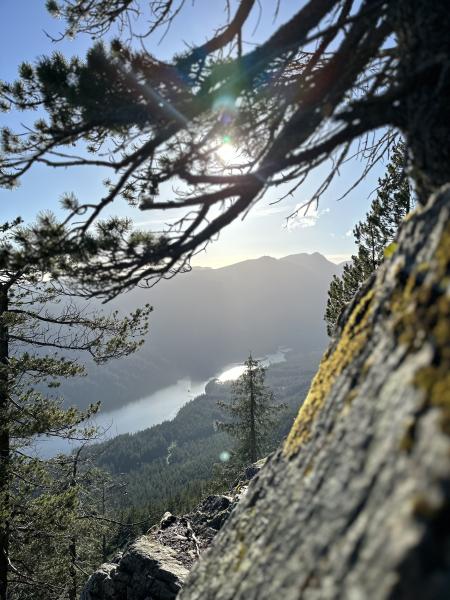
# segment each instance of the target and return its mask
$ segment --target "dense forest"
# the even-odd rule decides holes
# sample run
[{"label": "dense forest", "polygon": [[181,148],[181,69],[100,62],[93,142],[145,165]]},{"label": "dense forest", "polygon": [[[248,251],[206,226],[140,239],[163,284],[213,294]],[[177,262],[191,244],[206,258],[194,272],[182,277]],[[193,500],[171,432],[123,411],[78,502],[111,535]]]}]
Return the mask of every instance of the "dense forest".
[{"label": "dense forest", "polygon": [[[212,380],[207,386],[204,394],[189,402],[181,408],[174,419],[134,434],[123,434],[103,443],[90,446],[87,452],[93,459],[96,465],[112,474],[115,479],[125,485],[126,493],[120,486],[109,500],[117,519],[124,523],[140,523],[134,527],[121,527],[121,542],[134,536],[137,531],[143,531],[159,520],[164,512],[169,510],[175,513],[187,512],[210,491],[228,488],[230,481],[221,476],[221,454],[228,453],[233,449],[233,441],[227,434],[217,430],[216,423],[226,416],[217,404],[226,401],[230,395],[230,384]],[[275,364],[269,367],[266,379],[267,385],[273,390],[275,402],[287,404],[287,410],[280,413],[279,423],[273,430],[271,440],[264,450],[265,455],[274,450],[288,433],[298,409],[299,400],[305,396],[319,358],[318,354],[307,355],[288,352],[285,362]],[[119,541],[114,537],[111,548]]]},{"label": "dense forest", "polygon": [[[161,598],[191,600],[270,600],[282,593],[286,600],[351,598],[439,600],[450,596],[450,385],[450,130],[450,14],[447,3],[422,0],[303,0],[268,3],[252,0],[197,0],[49,0],[36,3],[2,2],[0,46],[5,60],[0,81],[0,185],[6,201],[0,228],[0,600],[79,600],[115,600],[129,597],[129,576],[142,585],[130,600]],[[147,382],[158,390],[176,378],[191,370],[202,382],[240,352],[269,353],[274,341],[293,350],[266,374],[248,356],[248,372],[232,385],[211,381],[203,394],[185,405],[172,421],[97,444],[96,416],[102,392],[115,407],[145,395]],[[188,515],[181,516],[192,555],[186,562],[151,529],[165,511],[188,512],[205,494],[227,490],[236,476],[235,456],[250,461],[270,455],[245,492],[224,500],[234,512],[204,555]],[[172,315],[161,318],[161,348],[139,356],[155,311],[140,293],[154,290],[157,284],[171,290],[161,306],[175,305],[186,327],[170,330]],[[305,257],[298,251],[323,249],[337,257],[349,226],[358,249],[341,269],[314,252],[305,280],[281,289]],[[203,254],[219,242],[226,285],[211,286],[216,270],[193,270],[191,281],[205,281],[204,290],[177,287]],[[278,205],[286,207],[284,227],[299,246],[284,241],[272,253],[286,258],[257,260],[268,271],[253,278],[249,261],[243,261],[243,280],[237,281],[234,257],[267,255],[279,237]],[[365,221],[335,201],[353,198],[359,184],[373,200]],[[43,438],[62,439],[76,448],[73,452],[44,458],[39,445]],[[86,378],[77,393],[71,381],[106,363],[108,384]],[[330,342],[321,359],[307,351],[322,350],[327,340],[322,320],[327,288],[326,320]],[[115,558],[113,553],[142,531],[145,535]],[[139,306],[129,306],[125,294],[136,294]],[[96,564],[109,560],[97,573],[89,577]],[[88,578],[95,587],[81,591]]]}]

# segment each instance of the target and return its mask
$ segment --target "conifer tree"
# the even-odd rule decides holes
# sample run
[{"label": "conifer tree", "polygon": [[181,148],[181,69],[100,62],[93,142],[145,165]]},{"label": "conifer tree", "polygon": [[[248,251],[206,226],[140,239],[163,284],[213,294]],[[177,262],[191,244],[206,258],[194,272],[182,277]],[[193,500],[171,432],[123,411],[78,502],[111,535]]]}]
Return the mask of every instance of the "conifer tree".
[{"label": "conifer tree", "polygon": [[264,383],[266,370],[259,361],[254,359],[251,354],[244,363],[246,368],[244,372],[237,380],[232,383],[232,397],[230,402],[217,402],[220,407],[231,416],[231,421],[218,423],[219,429],[228,433],[237,440],[237,446],[234,452],[234,462],[239,465],[252,463],[262,456],[270,432],[276,422],[276,416],[285,406],[273,404],[273,393]]},{"label": "conifer tree", "polygon": [[[99,564],[107,561],[109,544],[123,523],[115,517],[115,508],[117,500],[125,489],[125,484],[117,478],[95,466],[95,453],[86,451],[88,441],[69,455],[62,454],[41,463],[47,473],[36,481],[40,493],[27,499],[33,503],[35,496],[41,507],[44,500],[52,505],[52,521],[58,525],[49,525],[45,531],[35,529],[31,538],[17,540],[18,544],[13,549],[16,558],[29,567],[31,556],[33,568],[27,581],[23,581],[14,591],[19,600],[47,600],[54,597],[63,600],[78,600],[81,589],[86,578]],[[44,519],[47,511],[44,503],[42,511]],[[39,585],[40,581],[45,581],[45,585]],[[43,523],[35,518],[34,522]]]},{"label": "conifer tree", "polygon": [[344,307],[355,295],[360,286],[381,263],[384,259],[385,250],[391,244],[395,238],[398,228],[408,212],[414,207],[414,199],[410,184],[406,175],[407,151],[404,142],[399,142],[393,149],[392,158],[388,165],[386,174],[379,182],[376,196],[364,221],[359,222],[354,228],[353,233],[358,250],[356,255],[352,256],[351,262],[345,265],[341,276],[334,275],[329,288],[325,317],[328,335],[333,335],[336,323]]},{"label": "conifer tree", "polygon": [[[106,189],[97,197],[64,197],[70,236],[63,237],[71,253],[82,258],[79,270],[84,285],[100,296],[112,297],[140,282],[151,284],[151,278],[169,277],[185,268],[191,258],[233,221],[241,219],[267,191],[286,183],[292,192],[300,188],[306,203],[316,203],[356,144],[366,163],[360,179],[391,148],[397,132],[402,132],[410,149],[411,170],[420,203],[425,204],[430,194],[447,183],[450,157],[450,82],[448,34],[450,19],[447,3],[418,0],[313,0],[289,2],[290,16],[257,45],[246,45],[246,32],[261,3],[256,0],[225,1],[227,18],[201,42],[170,58],[149,52],[154,37],[184,15],[187,3],[170,0],[47,0],[48,9],[63,22],[62,37],[86,33],[95,40],[85,57],[66,57],[60,51],[20,66],[17,81],[0,83],[0,110],[36,112],[38,117],[33,126],[1,129],[0,185],[11,188],[37,164],[58,169],[96,167]],[[168,225],[164,232],[137,231],[124,218],[103,220],[121,198],[143,211],[166,211]],[[330,165],[315,191],[303,183],[319,165]],[[49,239],[45,229],[36,232],[34,254],[47,251]],[[220,153],[231,148],[241,154],[238,163],[224,164]]]},{"label": "conifer tree", "polygon": [[[0,599],[27,598],[25,589],[31,589],[33,598],[38,597],[38,591],[44,583],[36,579],[34,573],[36,565],[33,556],[23,551],[26,546],[47,540],[70,520],[76,505],[73,485],[58,491],[49,484],[49,464],[40,459],[36,446],[44,437],[59,437],[75,440],[88,439],[94,435],[94,428],[82,424],[99,409],[95,397],[88,411],[80,411],[73,407],[65,407],[55,390],[63,379],[84,374],[84,367],[80,362],[80,355],[85,352],[99,364],[134,352],[140,345],[147,328],[148,306],[121,320],[117,312],[107,315],[92,310],[80,299],[76,301],[70,295],[69,282],[64,280],[64,261],[61,257],[43,256],[40,266],[28,263],[27,244],[32,228],[22,227],[20,220],[2,225],[0,241]],[[62,597],[59,591],[48,588],[45,598]]]}]

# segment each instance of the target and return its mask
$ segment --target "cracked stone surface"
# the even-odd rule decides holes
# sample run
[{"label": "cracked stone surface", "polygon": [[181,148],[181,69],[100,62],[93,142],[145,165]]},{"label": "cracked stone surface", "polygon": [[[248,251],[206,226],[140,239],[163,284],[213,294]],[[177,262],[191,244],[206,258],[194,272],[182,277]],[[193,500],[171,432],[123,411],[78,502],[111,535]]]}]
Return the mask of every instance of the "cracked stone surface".
[{"label": "cracked stone surface", "polygon": [[140,600],[170,600],[176,597],[187,575],[188,571],[177,558],[175,550],[163,546],[149,536],[142,536],[129,547],[117,564],[106,564],[101,566],[89,579],[84,590],[81,595],[81,600],[123,600],[127,599]]},{"label": "cracked stone surface", "polygon": [[195,564],[178,598],[184,600],[439,600],[450,599],[450,187],[431,198],[427,206],[409,217],[402,228],[395,251],[340,319],[340,332],[327,352],[290,435],[283,447],[272,457],[251,483],[248,491],[208,549]]},{"label": "cracked stone surface", "polygon": [[163,516],[159,525],[153,526],[146,535],[139,538],[132,544],[117,558],[116,562],[103,564],[89,578],[81,595],[81,600],[172,600],[177,596],[190,569],[204,550],[208,548],[216,534],[222,527],[248,488],[249,480],[257,475],[266,460],[262,460],[248,468],[242,481],[238,482],[228,495],[209,495],[190,513],[179,517],[167,512]]}]

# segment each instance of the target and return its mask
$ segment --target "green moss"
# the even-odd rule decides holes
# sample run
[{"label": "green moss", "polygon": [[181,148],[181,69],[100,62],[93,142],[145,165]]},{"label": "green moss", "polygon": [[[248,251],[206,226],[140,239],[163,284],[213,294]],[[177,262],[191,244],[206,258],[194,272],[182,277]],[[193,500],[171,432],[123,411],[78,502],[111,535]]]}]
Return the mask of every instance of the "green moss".
[{"label": "green moss", "polygon": [[394,330],[400,343],[408,346],[411,351],[420,349],[427,341],[435,351],[431,364],[418,370],[412,382],[415,386],[425,391],[425,406],[438,407],[441,411],[442,429],[450,436],[450,302],[449,291],[450,259],[450,225],[448,225],[442,235],[433,261],[424,270],[424,263],[420,264],[409,276],[404,289],[395,292],[391,306],[394,317]]},{"label": "green moss", "polygon": [[354,388],[348,393],[345,399],[345,404],[348,408],[349,407],[354,399],[357,395],[358,393],[358,389]]},{"label": "green moss", "polygon": [[392,242],[386,248],[385,247],[383,252],[385,260],[386,259],[389,259],[395,252],[397,250],[398,244],[394,242]]},{"label": "green moss", "polygon": [[399,448],[403,451],[409,453],[412,449],[414,444],[415,430],[416,420],[411,418],[407,423],[404,434],[400,442]]},{"label": "green moss", "polygon": [[245,558],[247,553],[247,549],[246,545],[242,542],[240,542],[238,548],[237,556],[236,559],[234,567],[234,571],[238,571],[239,570],[242,563]]},{"label": "green moss", "polygon": [[450,372],[447,371],[450,369],[450,362],[444,368],[443,365],[425,367],[418,371],[414,379],[414,385],[426,391],[427,404],[441,409],[441,425],[444,432],[450,435]]},{"label": "green moss", "polygon": [[[388,311],[387,320],[393,324],[393,333],[399,344],[407,345],[411,352],[416,352],[428,342],[434,350],[434,356],[430,365],[417,371],[412,384],[425,391],[425,406],[439,407],[442,415],[442,428],[450,435],[450,240],[450,224],[443,233],[435,255],[430,261],[418,264],[408,275],[405,282],[404,271],[398,273],[398,283],[385,305]],[[284,446],[284,454],[289,457],[295,455],[310,438],[313,424],[337,378],[362,350],[370,333],[370,316],[372,308],[373,291],[370,291],[356,306],[344,327],[341,337],[334,350],[325,354],[305,400],[300,410]],[[399,446],[408,453],[413,447],[415,422],[408,425]],[[349,406],[355,395],[350,390],[344,409]],[[363,373],[370,365],[370,359],[367,360]]]},{"label": "green moss", "polygon": [[299,412],[284,446],[284,455],[289,456],[296,454],[300,448],[310,437],[313,423],[336,379],[360,352],[367,340],[369,329],[368,325],[370,312],[370,307],[373,296],[372,290],[365,295],[354,309],[343,329],[339,342],[334,350],[326,354],[322,360],[318,372],[314,378],[307,396]]},{"label": "green moss", "polygon": [[311,459],[304,470],[303,477],[307,477],[312,473],[314,466],[314,459]]},{"label": "green moss", "polygon": [[236,533],[236,538],[235,542],[232,547],[235,549],[235,554],[233,562],[233,569],[235,572],[239,571],[241,567],[243,562],[247,556],[248,548],[246,541],[245,525],[239,524]]}]

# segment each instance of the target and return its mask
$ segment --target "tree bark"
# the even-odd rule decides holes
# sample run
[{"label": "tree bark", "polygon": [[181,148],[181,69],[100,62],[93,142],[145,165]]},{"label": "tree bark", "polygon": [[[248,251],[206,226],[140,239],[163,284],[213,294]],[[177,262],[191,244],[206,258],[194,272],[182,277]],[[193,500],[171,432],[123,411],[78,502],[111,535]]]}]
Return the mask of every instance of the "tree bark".
[{"label": "tree bark", "polygon": [[427,0],[400,0],[392,3],[392,9],[399,49],[398,83],[401,93],[398,109],[400,127],[403,131],[411,153],[412,167],[412,176],[416,184],[419,202],[423,204],[427,202],[429,195],[450,180],[450,12],[448,2],[431,2]]},{"label": "tree bark", "polygon": [[[70,577],[70,586],[68,592],[69,600],[77,600],[78,596],[78,588],[77,565],[78,556],[77,549],[77,538],[75,534],[70,538],[68,550],[70,559],[69,575]],[[81,447],[75,454],[73,458],[72,475],[69,486],[72,488],[76,487],[77,483],[78,467],[78,462],[81,451]]]},{"label": "tree bark", "polygon": [[255,413],[255,398],[252,366],[250,364],[249,374],[250,396],[250,459],[251,463],[255,463],[257,459],[256,448],[256,436]]},{"label": "tree bark", "polygon": [[[2,318],[8,309],[8,298],[7,291],[2,287],[0,290],[0,496],[2,503],[2,508],[8,516],[9,506],[9,477],[10,455],[10,439],[8,423],[8,376],[7,372],[8,358],[8,327]],[[8,559],[9,551],[9,529],[8,518],[0,520],[0,600],[6,600],[7,596],[9,563]]]}]

